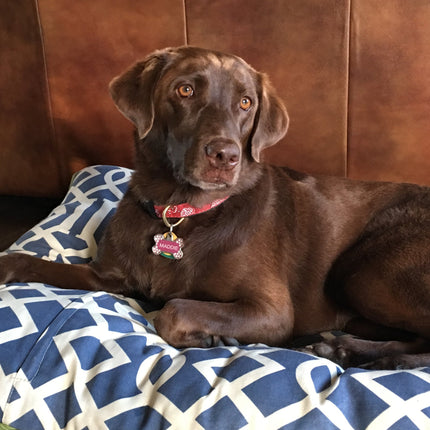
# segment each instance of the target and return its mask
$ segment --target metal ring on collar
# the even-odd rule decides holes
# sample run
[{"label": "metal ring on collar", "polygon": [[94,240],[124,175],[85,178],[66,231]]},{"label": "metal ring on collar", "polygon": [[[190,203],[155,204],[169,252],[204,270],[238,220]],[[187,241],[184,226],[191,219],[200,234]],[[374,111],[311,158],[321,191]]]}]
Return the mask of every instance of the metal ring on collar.
[{"label": "metal ring on collar", "polygon": [[180,218],[176,223],[172,224],[171,225],[167,219],[166,214],[168,210],[170,207],[170,205],[169,205],[167,206],[166,206],[162,213],[162,218],[165,225],[171,229],[172,229],[180,224],[186,218]]}]

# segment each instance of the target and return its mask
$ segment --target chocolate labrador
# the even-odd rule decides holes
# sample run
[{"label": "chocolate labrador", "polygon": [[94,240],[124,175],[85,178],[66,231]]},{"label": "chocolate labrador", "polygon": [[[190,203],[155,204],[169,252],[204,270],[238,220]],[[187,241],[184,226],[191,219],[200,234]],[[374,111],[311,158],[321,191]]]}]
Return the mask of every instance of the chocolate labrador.
[{"label": "chocolate labrador", "polygon": [[136,127],[136,168],[127,191],[105,232],[95,260],[88,264],[69,265],[50,262],[14,252],[0,258],[0,282],[37,281],[65,288],[107,291],[159,302],[164,304],[155,321],[156,330],[167,342],[177,347],[208,347],[227,337],[241,342],[285,346],[294,338],[322,331],[339,329],[354,334],[312,344],[306,351],[332,359],[345,367],[361,365],[368,368],[397,368],[430,365],[430,188],[407,184],[359,182],[335,177],[312,176],[261,163],[261,152],[285,136],[288,125],[287,111],[264,75],[256,71],[238,57],[193,47],[159,50],[134,65],[110,84],[111,95],[118,108]]}]

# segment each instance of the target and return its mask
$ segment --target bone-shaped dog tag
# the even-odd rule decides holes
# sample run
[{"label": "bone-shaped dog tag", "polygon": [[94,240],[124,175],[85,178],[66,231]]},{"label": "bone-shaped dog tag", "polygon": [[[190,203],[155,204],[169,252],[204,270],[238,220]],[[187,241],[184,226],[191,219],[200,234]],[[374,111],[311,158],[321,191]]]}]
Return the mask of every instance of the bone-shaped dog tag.
[{"label": "bone-shaped dog tag", "polygon": [[168,210],[170,206],[166,206],[162,213],[162,217],[164,224],[171,230],[163,234],[158,234],[154,236],[155,245],[152,248],[152,252],[156,255],[160,255],[166,258],[178,260],[183,257],[183,253],[182,248],[184,244],[183,239],[177,237],[173,232],[173,228],[177,226],[183,222],[185,218],[180,218],[176,223],[172,224],[168,220],[166,215]]},{"label": "bone-shaped dog tag", "polygon": [[166,258],[179,260],[183,257],[183,253],[182,248],[184,244],[183,239],[179,238],[171,231],[162,234],[158,234],[154,236],[155,245],[152,248],[152,252],[156,255],[160,255]]}]

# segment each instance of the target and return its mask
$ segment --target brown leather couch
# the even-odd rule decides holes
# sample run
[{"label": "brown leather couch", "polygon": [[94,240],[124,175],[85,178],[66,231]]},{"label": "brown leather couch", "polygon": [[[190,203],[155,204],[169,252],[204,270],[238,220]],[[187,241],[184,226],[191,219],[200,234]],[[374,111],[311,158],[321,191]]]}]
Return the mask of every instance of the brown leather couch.
[{"label": "brown leather couch", "polygon": [[[116,110],[107,91],[109,81],[137,59],[158,48],[189,44],[235,53],[268,74],[285,102],[291,117],[290,131],[282,142],[266,151],[266,161],[313,173],[325,173],[363,179],[405,181],[430,184],[430,0],[156,0],[74,0],[46,0],[20,1],[0,0],[0,167],[0,247],[10,240],[10,230],[21,212],[38,216],[66,192],[71,175],[82,167],[93,164],[133,165],[132,126]],[[21,199],[6,196],[25,196],[33,198]],[[21,228],[33,221],[27,218]]]}]

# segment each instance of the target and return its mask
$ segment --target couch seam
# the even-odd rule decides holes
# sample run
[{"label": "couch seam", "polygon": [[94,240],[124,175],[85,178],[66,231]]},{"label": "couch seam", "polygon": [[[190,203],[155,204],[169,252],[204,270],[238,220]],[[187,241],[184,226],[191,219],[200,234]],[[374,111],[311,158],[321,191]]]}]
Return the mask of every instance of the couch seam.
[{"label": "couch seam", "polygon": [[350,94],[351,86],[351,62],[352,40],[352,25],[353,3],[354,0],[348,0],[348,8],[349,6],[348,14],[347,45],[346,62],[347,60],[346,71],[346,77],[347,81],[346,90],[346,123],[345,146],[345,161],[344,165],[345,177],[349,177],[350,169],[350,124],[351,114],[350,110],[351,106]]},{"label": "couch seam", "polygon": [[42,25],[39,4],[38,0],[34,0],[34,4],[35,8],[40,37],[44,70],[45,86],[46,91],[47,111],[48,117],[51,129],[51,144],[53,152],[55,155],[55,161],[57,166],[58,176],[59,178],[60,194],[66,186],[63,175],[64,167],[60,155],[58,136],[53,116],[53,110],[50,85],[49,80],[48,66],[47,61],[44,33]]},{"label": "couch seam", "polygon": [[184,33],[185,45],[188,45],[189,41],[188,26],[187,5],[187,0],[182,0],[183,8],[184,29]]}]

